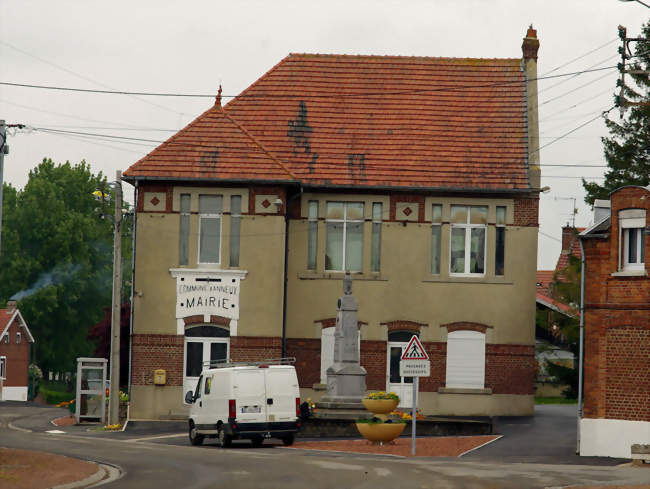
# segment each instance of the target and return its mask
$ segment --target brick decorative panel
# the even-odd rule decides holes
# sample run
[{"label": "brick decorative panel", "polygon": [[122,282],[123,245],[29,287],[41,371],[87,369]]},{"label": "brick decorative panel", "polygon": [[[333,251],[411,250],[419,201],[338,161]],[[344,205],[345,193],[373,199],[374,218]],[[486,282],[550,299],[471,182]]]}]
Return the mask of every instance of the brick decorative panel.
[{"label": "brick decorative panel", "polygon": [[138,194],[137,212],[172,212],[172,207],[173,190],[172,186],[160,185],[144,185],[140,187]]},{"label": "brick decorative panel", "polygon": [[425,197],[422,195],[417,195],[400,194],[396,195],[391,195],[390,198],[389,221],[404,221],[423,222],[424,218],[424,207]]},{"label": "brick decorative panel", "polygon": [[176,386],[181,386],[183,379],[183,361],[184,335],[133,334],[132,339],[132,372],[131,381],[133,385],[153,385],[153,370],[158,369],[166,369],[167,385]]},{"label": "brick decorative panel", "polygon": [[492,327],[483,324],[468,322],[453,322],[455,323],[450,323],[440,326],[443,328],[447,328],[448,333],[461,330],[468,330],[480,332],[485,334],[488,328]]},{"label": "brick decorative panel", "polygon": [[485,388],[491,388],[493,394],[534,395],[534,382],[537,365],[534,355],[534,346],[524,345],[502,345],[486,344]]},{"label": "brick decorative panel", "polygon": [[620,419],[642,421],[650,421],[650,329],[627,327],[608,329],[606,335],[606,363],[605,414],[608,419]]},{"label": "brick decorative panel", "polygon": [[516,198],[514,202],[514,226],[538,227],[539,225],[538,219],[539,209],[539,200],[538,196],[533,198]]},{"label": "brick decorative panel", "polygon": [[230,356],[233,361],[249,361],[254,362],[280,358],[282,354],[282,341],[280,337],[254,337],[234,336],[230,338]]}]

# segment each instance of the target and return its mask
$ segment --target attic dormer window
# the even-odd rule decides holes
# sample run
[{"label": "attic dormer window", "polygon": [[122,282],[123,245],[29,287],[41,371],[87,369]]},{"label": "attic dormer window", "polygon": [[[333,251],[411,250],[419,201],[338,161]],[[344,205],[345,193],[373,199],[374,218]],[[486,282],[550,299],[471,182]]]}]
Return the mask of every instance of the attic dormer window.
[{"label": "attic dormer window", "polygon": [[645,235],[644,231],[646,218],[644,209],[628,209],[619,212],[620,232],[620,239],[619,268],[624,271],[645,270]]}]

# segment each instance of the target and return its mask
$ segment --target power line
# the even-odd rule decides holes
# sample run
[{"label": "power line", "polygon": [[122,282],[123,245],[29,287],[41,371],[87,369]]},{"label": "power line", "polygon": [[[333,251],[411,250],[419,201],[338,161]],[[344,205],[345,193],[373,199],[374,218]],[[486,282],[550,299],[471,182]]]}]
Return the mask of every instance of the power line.
[{"label": "power line", "polygon": [[558,99],[566,96],[594,83],[607,77],[612,73],[607,73],[603,75],[586,83],[564,93],[546,100],[546,101],[540,103],[539,106],[542,106]]},{"label": "power line", "polygon": [[577,127],[571,130],[551,141],[539,147],[536,151],[539,151],[544,148],[562,139],[576,131],[596,120],[608,113],[616,107],[612,105],[612,107],[593,118],[581,124]]},{"label": "power line", "polygon": [[[575,76],[592,72],[615,69],[616,65],[594,69],[535,78],[535,79],[501,82],[479,85],[466,85],[455,87],[429,88],[404,90],[390,92],[386,91],[378,92],[352,93],[345,93],[333,95],[315,95],[307,96],[301,93],[300,98],[346,98],[388,95],[400,95],[449,91],[457,91],[469,89],[503,86],[525,83],[538,80],[557,78],[568,76]],[[216,94],[198,94],[155,92],[144,92],[109,90],[87,89],[68,87],[6,82],[0,82],[0,85],[29,88],[76,92],[106,94],[149,96],[201,98],[214,98]],[[260,95],[250,94],[241,94],[239,95],[222,95],[222,98],[233,98],[276,99],[287,98],[293,100],[296,96],[265,94]]]},{"label": "power line", "polygon": [[561,68],[562,68],[593,53],[617,41],[618,37],[605,43],[600,46],[589,51],[551,70],[545,73],[543,76],[549,75],[549,74],[554,72]]},{"label": "power line", "polygon": [[544,232],[539,229],[538,228],[538,233],[548,238],[556,241],[561,243],[562,241],[562,240],[557,238],[557,237],[551,235]]}]

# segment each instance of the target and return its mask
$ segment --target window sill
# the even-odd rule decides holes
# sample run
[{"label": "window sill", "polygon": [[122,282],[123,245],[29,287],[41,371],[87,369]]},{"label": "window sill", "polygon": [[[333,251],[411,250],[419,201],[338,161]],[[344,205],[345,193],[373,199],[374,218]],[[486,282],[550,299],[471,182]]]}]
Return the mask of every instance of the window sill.
[{"label": "window sill", "polygon": [[478,277],[456,276],[450,276],[442,277],[430,276],[422,280],[422,282],[439,283],[476,283],[495,284],[512,285],[513,281],[509,281],[502,277],[490,277],[482,276]]},{"label": "window sill", "polygon": [[610,274],[614,277],[646,277],[647,273],[645,269],[641,269],[639,270],[624,270],[617,272]]},{"label": "window sill", "polygon": [[441,387],[437,390],[439,394],[467,394],[492,395],[492,388],[453,388]]},{"label": "window sill", "polygon": [[[315,272],[299,272],[297,275],[300,280],[342,280],[345,276],[345,272],[327,272],[323,273]],[[350,274],[353,281],[387,281],[387,278],[377,273],[366,274],[354,272]]]}]

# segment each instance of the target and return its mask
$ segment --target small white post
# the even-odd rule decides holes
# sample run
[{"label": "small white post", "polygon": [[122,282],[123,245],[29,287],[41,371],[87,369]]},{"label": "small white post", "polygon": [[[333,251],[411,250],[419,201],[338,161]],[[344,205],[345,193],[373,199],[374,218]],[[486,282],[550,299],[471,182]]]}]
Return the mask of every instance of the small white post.
[{"label": "small white post", "polygon": [[417,409],[418,391],[419,377],[413,377],[412,386],[413,386],[412,393],[413,398],[412,405],[412,431],[411,435],[412,441],[412,451],[411,449],[412,456],[416,456],[416,417]]}]

